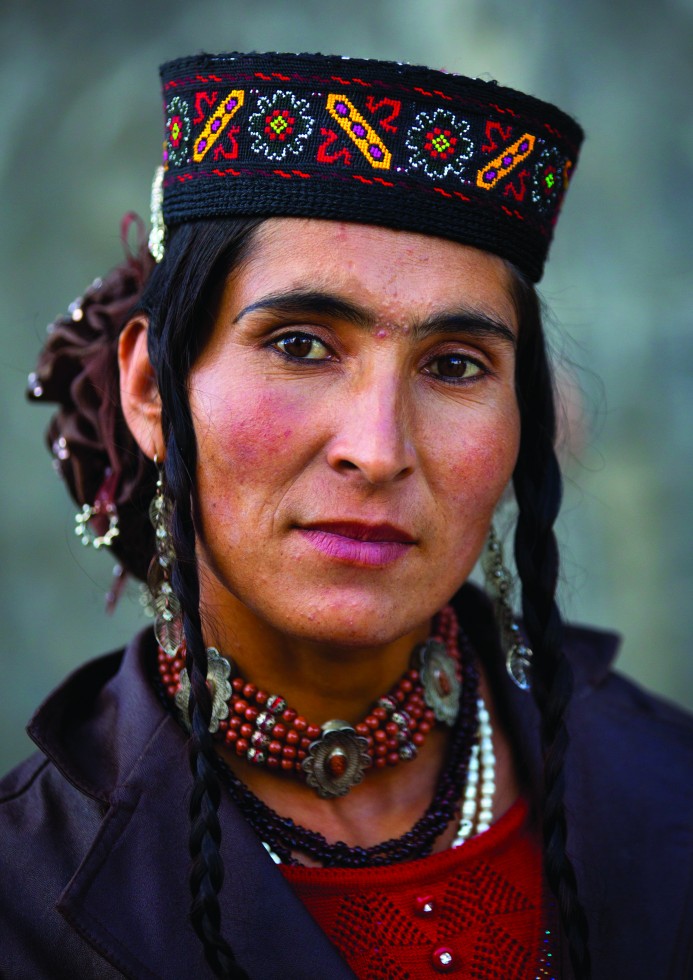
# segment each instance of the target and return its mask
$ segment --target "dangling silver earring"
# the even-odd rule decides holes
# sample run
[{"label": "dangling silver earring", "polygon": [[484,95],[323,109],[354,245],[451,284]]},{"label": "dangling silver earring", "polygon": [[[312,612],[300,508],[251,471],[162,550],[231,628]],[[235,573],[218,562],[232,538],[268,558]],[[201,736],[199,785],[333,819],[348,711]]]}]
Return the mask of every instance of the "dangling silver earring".
[{"label": "dangling silver earring", "polygon": [[499,628],[501,645],[506,657],[506,667],[511,678],[522,691],[530,690],[530,671],[533,652],[525,643],[518,624],[515,619],[510,602],[512,590],[512,577],[504,562],[502,545],[492,523],[489,532],[485,552],[482,562],[487,588],[494,601],[495,612]]},{"label": "dangling silver earring", "polygon": [[156,456],[154,460],[158,473],[155,495],[150,504],[149,517],[154,530],[157,553],[153,558],[148,571],[147,582],[151,597],[152,610],[155,616],[154,632],[158,643],[169,657],[174,657],[178,652],[183,640],[183,624],[180,603],[173,590],[170,580],[170,574],[175,558],[175,554],[169,528],[172,514],[172,505],[170,499],[164,494],[163,471]]},{"label": "dangling silver earring", "polygon": [[80,539],[83,545],[99,550],[103,547],[109,547],[119,534],[119,520],[115,499],[116,479],[109,467],[106,471],[104,481],[97,494],[93,506],[85,503],[75,517],[75,533]]}]

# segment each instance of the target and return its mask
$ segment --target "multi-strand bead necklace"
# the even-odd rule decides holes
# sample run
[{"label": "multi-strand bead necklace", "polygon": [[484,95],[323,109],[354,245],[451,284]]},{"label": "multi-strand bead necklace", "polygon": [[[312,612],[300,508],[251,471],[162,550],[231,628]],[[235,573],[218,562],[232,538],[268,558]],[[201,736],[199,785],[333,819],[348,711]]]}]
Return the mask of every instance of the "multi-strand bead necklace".
[{"label": "multi-strand bead necklace", "polygon": [[[244,680],[214,648],[208,648],[208,681],[213,700],[210,731],[240,757],[252,764],[300,776],[322,797],[342,796],[361,780],[366,768],[390,766],[415,758],[436,721],[452,726],[457,715],[460,695],[460,663],[457,620],[451,607],[445,607],[438,616],[432,637],[414,651],[411,666],[390,691],[378,700],[361,722],[353,726],[337,718],[319,726],[311,723],[288,704],[281,695],[271,694]],[[168,695],[174,699],[186,723],[189,694],[189,679],[184,669],[185,651],[184,645],[172,658],[160,648],[158,659],[160,679]]]},{"label": "multi-strand bead necklace", "polygon": [[[342,796],[361,780],[368,767],[381,768],[414,758],[432,727],[440,722],[453,728],[451,747],[432,802],[413,828],[401,836],[366,849],[328,841],[320,834],[279,815],[259,799],[219,757],[218,770],[237,806],[252,826],[276,863],[295,863],[298,852],[325,866],[357,867],[383,865],[425,856],[458,812],[458,822],[453,847],[490,826],[495,782],[495,767],[489,713],[477,693],[478,677],[474,654],[460,630],[452,607],[445,607],[437,617],[431,639],[414,651],[411,667],[355,727],[336,719],[317,727],[288,706],[284,698],[263,691],[232,672],[231,663],[211,648],[208,652],[208,682],[213,700],[210,732],[249,763],[302,778],[322,797]],[[187,710],[190,683],[184,669],[185,649],[171,657],[159,648],[158,671],[163,695],[177,705],[179,716],[189,728]]]}]

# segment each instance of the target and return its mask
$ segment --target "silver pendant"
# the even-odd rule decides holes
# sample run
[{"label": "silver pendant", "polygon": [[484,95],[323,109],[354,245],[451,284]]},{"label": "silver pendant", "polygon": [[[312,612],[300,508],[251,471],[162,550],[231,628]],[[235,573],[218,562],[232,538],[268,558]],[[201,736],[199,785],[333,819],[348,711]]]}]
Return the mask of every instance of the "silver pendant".
[{"label": "silver pendant", "polygon": [[424,701],[433,710],[437,720],[449,726],[454,725],[458,712],[461,686],[456,671],[455,661],[449,654],[444,644],[436,640],[429,640],[418,649],[419,670],[424,692]]},{"label": "silver pendant", "polygon": [[530,690],[531,684],[529,672],[530,671],[532,656],[532,650],[520,641],[512,644],[508,651],[506,659],[506,666],[508,673],[518,688],[524,691]]},{"label": "silver pendant", "polygon": [[[209,647],[207,651],[208,666],[207,677],[207,682],[212,698],[212,712],[208,730],[212,735],[218,731],[220,721],[228,717],[229,711],[228,701],[231,697],[232,689],[229,680],[231,666],[228,660],[219,654],[215,648]],[[182,716],[187,729],[191,731],[191,725],[188,707],[190,691],[190,682],[187,670],[183,669],[180,674],[178,691],[175,696],[175,702]]]},{"label": "silver pendant", "polygon": [[307,755],[302,764],[302,768],[306,774],[306,782],[323,798],[331,798],[345,795],[354,786],[361,782],[365,771],[371,764],[366,737],[358,736],[353,727],[343,720],[331,720],[322,725],[322,735],[310,744]]}]

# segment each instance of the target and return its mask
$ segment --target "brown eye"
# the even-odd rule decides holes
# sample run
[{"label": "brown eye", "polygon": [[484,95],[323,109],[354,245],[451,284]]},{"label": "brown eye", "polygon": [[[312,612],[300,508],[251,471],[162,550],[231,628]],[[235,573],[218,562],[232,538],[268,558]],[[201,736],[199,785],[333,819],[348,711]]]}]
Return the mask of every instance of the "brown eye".
[{"label": "brown eye", "polygon": [[323,343],[315,337],[304,333],[292,333],[284,336],[275,341],[275,346],[283,353],[292,358],[302,360],[323,360],[330,356],[327,349]]},{"label": "brown eye", "polygon": [[430,363],[428,370],[434,376],[454,381],[470,379],[482,373],[481,367],[469,358],[457,353],[438,357]]}]

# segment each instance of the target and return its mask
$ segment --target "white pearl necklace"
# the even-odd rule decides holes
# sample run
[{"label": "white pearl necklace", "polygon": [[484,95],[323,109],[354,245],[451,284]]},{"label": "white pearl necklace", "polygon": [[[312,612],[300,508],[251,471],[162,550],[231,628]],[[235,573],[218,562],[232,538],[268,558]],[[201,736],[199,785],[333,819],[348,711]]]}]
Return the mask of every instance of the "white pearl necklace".
[{"label": "white pearl necklace", "polygon": [[[496,787],[495,778],[496,759],[493,747],[492,730],[490,716],[483,700],[480,696],[477,701],[478,735],[471,752],[464,795],[462,800],[460,821],[451,847],[458,847],[465,843],[468,839],[489,829],[493,813],[493,799]],[[266,841],[262,841],[263,846],[275,864],[282,864],[281,860]]]},{"label": "white pearl necklace", "polygon": [[491,719],[483,700],[480,696],[477,701],[478,736],[471,753],[465,791],[462,802],[460,822],[451,847],[458,847],[471,837],[486,831],[491,825],[493,813],[493,798],[495,794],[495,769],[496,761],[493,747]]}]

